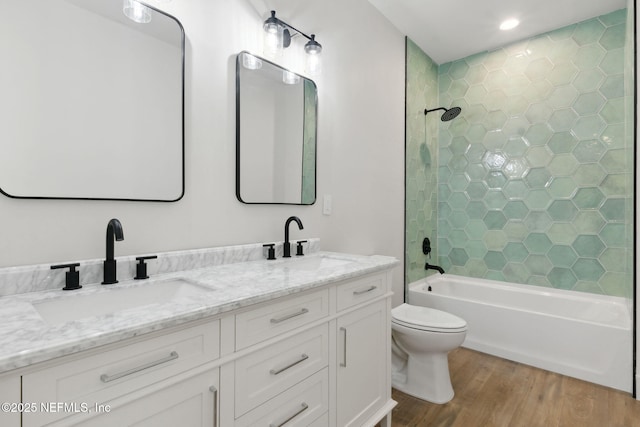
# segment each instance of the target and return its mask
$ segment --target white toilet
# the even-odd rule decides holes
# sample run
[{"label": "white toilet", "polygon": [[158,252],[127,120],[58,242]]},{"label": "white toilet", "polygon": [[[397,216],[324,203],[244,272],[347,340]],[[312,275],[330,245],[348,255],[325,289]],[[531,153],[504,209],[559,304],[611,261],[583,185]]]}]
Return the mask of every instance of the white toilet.
[{"label": "white toilet", "polygon": [[392,310],[392,383],[394,388],[418,398],[434,403],[442,404],[452,400],[454,393],[450,379],[447,356],[448,352],[460,346],[465,339],[467,328],[466,321],[452,314],[443,311],[425,307],[402,304]]}]

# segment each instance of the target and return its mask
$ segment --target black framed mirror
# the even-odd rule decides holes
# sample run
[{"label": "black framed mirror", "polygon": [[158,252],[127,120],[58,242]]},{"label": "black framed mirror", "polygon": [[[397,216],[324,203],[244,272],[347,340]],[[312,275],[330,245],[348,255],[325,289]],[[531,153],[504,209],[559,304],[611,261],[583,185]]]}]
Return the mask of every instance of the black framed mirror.
[{"label": "black framed mirror", "polygon": [[281,204],[312,205],[316,199],[317,85],[311,80],[264,59],[243,51],[238,54],[236,60],[236,194],[239,201],[249,204]]},{"label": "black framed mirror", "polygon": [[5,65],[0,70],[0,174],[0,192],[14,198],[91,199],[149,201],[177,201],[184,195],[184,29],[177,19],[143,3],[129,0],[145,20],[135,21],[125,15],[126,7],[122,0],[23,0],[0,3],[0,47]]}]

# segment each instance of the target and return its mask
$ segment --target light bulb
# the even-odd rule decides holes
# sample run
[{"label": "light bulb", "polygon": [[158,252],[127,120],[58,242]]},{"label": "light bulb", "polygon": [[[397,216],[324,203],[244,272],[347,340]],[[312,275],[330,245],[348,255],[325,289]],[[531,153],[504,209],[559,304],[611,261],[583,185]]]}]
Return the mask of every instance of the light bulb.
[{"label": "light bulb", "polygon": [[306,71],[309,75],[314,76],[320,74],[321,68],[321,57],[322,47],[315,39],[315,35],[311,33],[311,38],[305,45],[304,49],[307,55],[306,62]]},{"label": "light bulb", "polygon": [[277,57],[282,54],[283,48],[283,26],[278,26],[276,32],[269,31],[265,31],[264,36],[264,52],[265,56],[273,58]]},{"label": "light bulb", "polygon": [[265,21],[263,25],[263,29],[268,33],[277,33],[280,24],[278,20],[275,16],[275,11],[271,11],[271,16]]},{"label": "light bulb", "polygon": [[264,22],[263,27],[265,32],[264,37],[264,55],[270,58],[275,58],[281,55],[283,50],[283,34],[284,28],[275,16],[275,11],[271,11],[271,16]]},{"label": "light bulb", "polygon": [[320,74],[321,70],[321,57],[320,53],[307,53],[306,58],[306,64],[305,71],[311,76],[315,76]]}]

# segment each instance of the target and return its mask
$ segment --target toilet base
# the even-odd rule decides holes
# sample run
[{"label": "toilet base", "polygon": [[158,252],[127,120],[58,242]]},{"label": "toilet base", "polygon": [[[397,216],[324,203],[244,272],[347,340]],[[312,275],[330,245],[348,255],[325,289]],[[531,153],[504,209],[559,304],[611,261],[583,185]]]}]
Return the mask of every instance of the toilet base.
[{"label": "toilet base", "polygon": [[413,357],[408,357],[405,372],[394,372],[392,376],[392,386],[398,390],[412,396],[432,403],[441,404],[449,402],[454,396],[454,391],[450,380],[447,353],[435,353],[431,354],[423,354],[420,361]]}]

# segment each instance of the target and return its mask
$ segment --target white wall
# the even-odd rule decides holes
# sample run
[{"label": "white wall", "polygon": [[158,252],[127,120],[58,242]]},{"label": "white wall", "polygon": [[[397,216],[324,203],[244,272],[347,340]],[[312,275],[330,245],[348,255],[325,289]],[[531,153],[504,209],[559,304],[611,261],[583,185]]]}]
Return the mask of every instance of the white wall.
[{"label": "white wall", "polygon": [[[0,196],[0,267],[103,257],[106,225],[111,217],[118,217],[124,226],[125,241],[116,243],[116,256],[224,245],[282,240],[285,219],[291,215],[300,216],[306,228],[302,231],[292,230],[292,238],[321,237],[322,249],[363,254],[383,254],[403,258],[403,221],[404,37],[365,0],[325,0],[321,2],[290,0],[261,1],[235,0],[174,0],[163,7],[183,23],[187,37],[186,68],[186,194],[180,202],[172,203],[85,201],[19,200]],[[235,197],[235,54],[243,49],[262,54],[262,23],[271,7],[276,9],[279,17],[306,32],[315,33],[323,48],[323,74],[315,79],[319,88],[318,169],[318,202],[312,206],[250,206],[239,203]],[[322,197],[325,193],[333,197],[333,215],[322,215]],[[402,266],[395,270],[396,304],[402,299]]]}]

